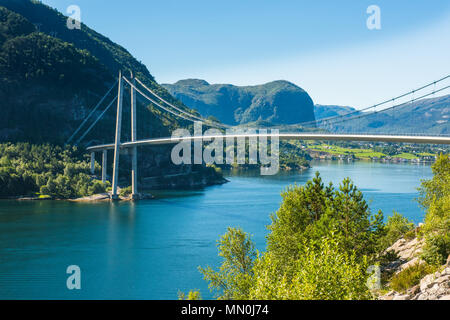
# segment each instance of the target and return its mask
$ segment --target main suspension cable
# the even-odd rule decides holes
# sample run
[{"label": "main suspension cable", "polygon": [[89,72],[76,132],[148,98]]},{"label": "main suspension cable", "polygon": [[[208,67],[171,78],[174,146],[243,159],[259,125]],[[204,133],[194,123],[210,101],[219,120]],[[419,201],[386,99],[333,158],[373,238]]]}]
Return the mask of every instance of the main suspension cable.
[{"label": "main suspension cable", "polygon": [[116,81],[113,85],[102,98],[97,104],[91,111],[88,115],[80,125],[70,137],[67,141],[66,144],[70,143],[75,136],[81,129],[85,124],[87,121],[100,106],[106,98],[111,92],[114,89],[118,82],[118,80],[116,80]]},{"label": "main suspension cable", "polygon": [[[316,124],[327,121],[331,121],[335,119],[343,118],[356,114],[358,114],[364,111],[372,109],[407,96],[415,93],[431,86],[435,86],[438,83],[450,78],[450,74],[438,80],[434,81],[419,88],[393,98],[389,99],[377,104],[361,109],[350,112],[343,115],[341,115],[320,119],[315,121],[311,121],[300,123],[298,124],[303,126],[312,124]],[[383,111],[392,109],[392,107],[390,108],[384,109],[377,112],[381,112]],[[440,91],[435,91],[438,92],[443,90],[438,90]],[[414,101],[416,100],[415,98]]]},{"label": "main suspension cable", "polygon": [[78,145],[83,139],[92,129],[103,116],[110,108],[117,99],[117,97],[114,97],[114,98],[110,103],[104,110],[91,125],[84,133],[76,142],[75,145]]},{"label": "main suspension cable", "polygon": [[[214,123],[213,121],[191,114],[181,109],[169,102],[164,99],[150,89],[137,78],[136,77],[136,81],[148,91],[160,100],[162,101],[173,108],[182,113],[199,121],[205,122],[208,123]],[[218,126],[225,128],[230,128],[230,126],[223,124],[217,123],[217,127]]]}]

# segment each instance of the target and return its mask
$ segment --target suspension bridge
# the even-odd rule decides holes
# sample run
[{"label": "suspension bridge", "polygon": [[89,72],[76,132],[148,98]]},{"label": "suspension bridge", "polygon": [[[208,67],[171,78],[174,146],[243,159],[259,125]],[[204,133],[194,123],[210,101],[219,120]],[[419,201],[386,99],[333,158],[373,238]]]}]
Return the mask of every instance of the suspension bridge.
[{"label": "suspension bridge", "polygon": [[[93,128],[109,109],[117,102],[115,134],[115,139],[113,143],[100,145],[90,146],[86,149],[91,153],[91,173],[95,173],[95,153],[102,153],[102,181],[106,183],[107,175],[107,162],[108,150],[113,150],[114,157],[113,161],[112,190],[111,199],[118,199],[119,154],[121,149],[128,149],[131,154],[131,177],[132,197],[136,197],[138,193],[137,183],[138,179],[137,160],[137,148],[143,146],[173,145],[182,142],[210,141],[217,138],[233,139],[274,138],[281,140],[354,141],[377,142],[389,142],[423,144],[433,144],[450,145],[450,136],[437,135],[407,134],[398,133],[394,134],[371,134],[367,132],[350,134],[346,133],[331,133],[326,128],[332,128],[339,124],[357,121],[375,114],[392,112],[422,99],[433,96],[450,88],[445,82],[450,79],[450,75],[437,80],[411,91],[369,107],[344,114],[313,121],[304,122],[297,125],[301,132],[294,130],[287,132],[273,132],[269,133],[265,130],[259,134],[251,130],[247,133],[219,135],[203,135],[179,137],[167,137],[137,140],[136,112],[137,100],[137,93],[151,104],[161,110],[181,119],[192,122],[200,122],[212,128],[225,129],[232,129],[234,127],[207,119],[178,107],[164,99],[153,90],[149,88],[141,81],[132,75],[127,79],[120,71],[118,79],[86,117],[68,140],[67,143],[79,144]],[[131,104],[131,141],[121,142],[121,136],[123,105],[125,84],[130,88]],[[118,93],[101,112],[99,109],[116,86]],[[94,114],[98,114],[97,118],[89,126],[81,135],[82,129],[87,125],[88,121]],[[396,104],[396,102],[411,97],[405,102]],[[427,89],[432,89],[431,92],[423,93]],[[268,129],[278,129],[276,126]],[[316,130],[320,127],[324,130]]]}]

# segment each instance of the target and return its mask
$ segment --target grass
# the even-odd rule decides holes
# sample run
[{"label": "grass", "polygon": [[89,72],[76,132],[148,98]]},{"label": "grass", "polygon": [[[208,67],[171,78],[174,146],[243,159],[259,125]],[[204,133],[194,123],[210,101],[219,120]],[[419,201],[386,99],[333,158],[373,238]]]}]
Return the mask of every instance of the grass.
[{"label": "grass", "polygon": [[429,274],[433,273],[438,270],[438,267],[433,266],[425,263],[421,264],[417,263],[393,276],[390,283],[390,287],[394,290],[398,292],[403,292],[410,288],[414,287],[414,286],[419,284],[421,279],[425,276]]},{"label": "grass", "polygon": [[336,146],[320,145],[308,145],[308,148],[312,150],[330,153],[330,154],[335,155],[353,155],[358,158],[363,159],[369,159],[374,157],[378,157],[378,158],[386,156],[385,154],[378,152],[374,152],[373,150],[369,149],[356,149],[344,148]]},{"label": "grass", "polygon": [[[365,159],[380,158],[387,157],[387,155],[380,152],[376,152],[371,149],[364,149],[360,148],[354,149],[340,147],[338,146],[322,144],[320,145],[311,144],[307,146],[310,150],[324,152],[337,156],[342,155],[352,155],[359,159]],[[401,153],[392,157],[410,160],[418,159],[419,157],[411,153]],[[418,156],[433,156],[433,154],[429,153],[422,153]]]},{"label": "grass", "polygon": [[418,155],[423,157],[430,156],[434,157],[437,155],[430,153],[425,152],[423,153],[418,153]]},{"label": "grass", "polygon": [[396,155],[393,157],[405,159],[409,160],[418,159],[418,157],[413,154],[409,153],[403,153]]}]

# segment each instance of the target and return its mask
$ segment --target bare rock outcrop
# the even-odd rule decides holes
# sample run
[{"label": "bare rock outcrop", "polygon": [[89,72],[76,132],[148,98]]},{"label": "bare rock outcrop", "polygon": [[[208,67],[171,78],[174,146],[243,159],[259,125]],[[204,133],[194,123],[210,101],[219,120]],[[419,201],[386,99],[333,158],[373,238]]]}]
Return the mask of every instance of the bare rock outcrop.
[{"label": "bare rock outcrop", "polygon": [[420,239],[416,237],[416,238],[409,240],[402,238],[397,241],[391,246],[385,250],[385,254],[389,252],[394,252],[397,256],[399,258],[391,262],[382,268],[382,270],[392,274],[397,273],[417,263],[424,263],[419,257],[423,249],[424,239]]},{"label": "bare rock outcrop", "polygon": [[413,259],[418,257],[422,251],[423,243],[424,245],[424,240],[417,237],[409,241],[403,238],[400,239],[385,251],[395,251],[402,261],[410,261]]},{"label": "bare rock outcrop", "polygon": [[434,273],[426,275],[425,277],[421,279],[420,284],[414,287],[409,289],[406,293],[400,293],[392,291],[385,295],[378,298],[381,300],[450,300],[450,256],[449,256],[445,265],[440,269],[443,271],[438,271]]}]

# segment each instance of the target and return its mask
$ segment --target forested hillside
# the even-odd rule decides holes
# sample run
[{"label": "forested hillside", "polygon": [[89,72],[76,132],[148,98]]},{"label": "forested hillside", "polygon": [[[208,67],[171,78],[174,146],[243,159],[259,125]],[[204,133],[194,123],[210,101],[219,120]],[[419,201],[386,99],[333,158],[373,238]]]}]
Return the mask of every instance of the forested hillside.
[{"label": "forested hillside", "polygon": [[[52,8],[34,1],[24,0],[0,0],[2,7],[0,33],[1,48],[0,53],[0,66],[1,70],[0,97],[2,101],[2,108],[7,116],[2,118],[1,140],[14,141],[49,142],[62,143],[73,131],[80,122],[114,82],[120,69],[126,74],[131,71],[151,88],[157,91],[160,95],[179,106],[184,107],[180,102],[176,100],[163,88],[157,84],[145,66],[134,58],[128,51],[83,24],[81,30],[69,30],[66,25],[67,18]],[[151,112],[143,112],[141,123],[147,122],[145,126],[139,124],[138,132],[142,136],[168,135],[169,130],[179,126],[180,121],[166,114],[162,120],[160,112],[150,108]],[[113,110],[107,114],[87,139],[94,137],[102,141],[111,140],[112,131],[108,130],[114,122]],[[29,128],[33,121],[36,123],[34,128]]]},{"label": "forested hillside", "polygon": [[[99,100],[117,80],[119,69],[127,76],[131,71],[161,96],[179,107],[189,111],[182,103],[172,97],[166,90],[156,83],[153,77],[144,65],[134,58],[127,50],[82,24],[81,30],[70,30],[67,26],[67,17],[55,10],[37,1],[25,0],[0,0],[0,110],[2,114],[0,121],[0,142],[26,142],[36,144],[49,144],[63,145]],[[142,100],[138,100],[137,113],[137,139],[165,136],[170,136],[172,131],[180,126],[187,128],[190,124],[158,109]],[[141,149],[139,161],[141,176],[151,177],[172,174],[189,176],[193,172],[213,171],[202,167],[180,166],[173,165],[170,160],[170,149],[166,147]],[[113,141],[115,124],[115,108],[110,108],[81,143],[82,146]],[[130,140],[130,106],[129,91],[125,91],[122,140]],[[114,90],[91,119],[96,119],[118,91]],[[206,184],[212,183],[218,177],[207,172],[208,178],[201,180]],[[183,183],[189,185],[194,183],[192,179],[183,177]],[[177,181],[170,181],[171,186],[177,186]],[[128,170],[125,161],[122,170]],[[158,179],[164,185],[164,179]]]}]

